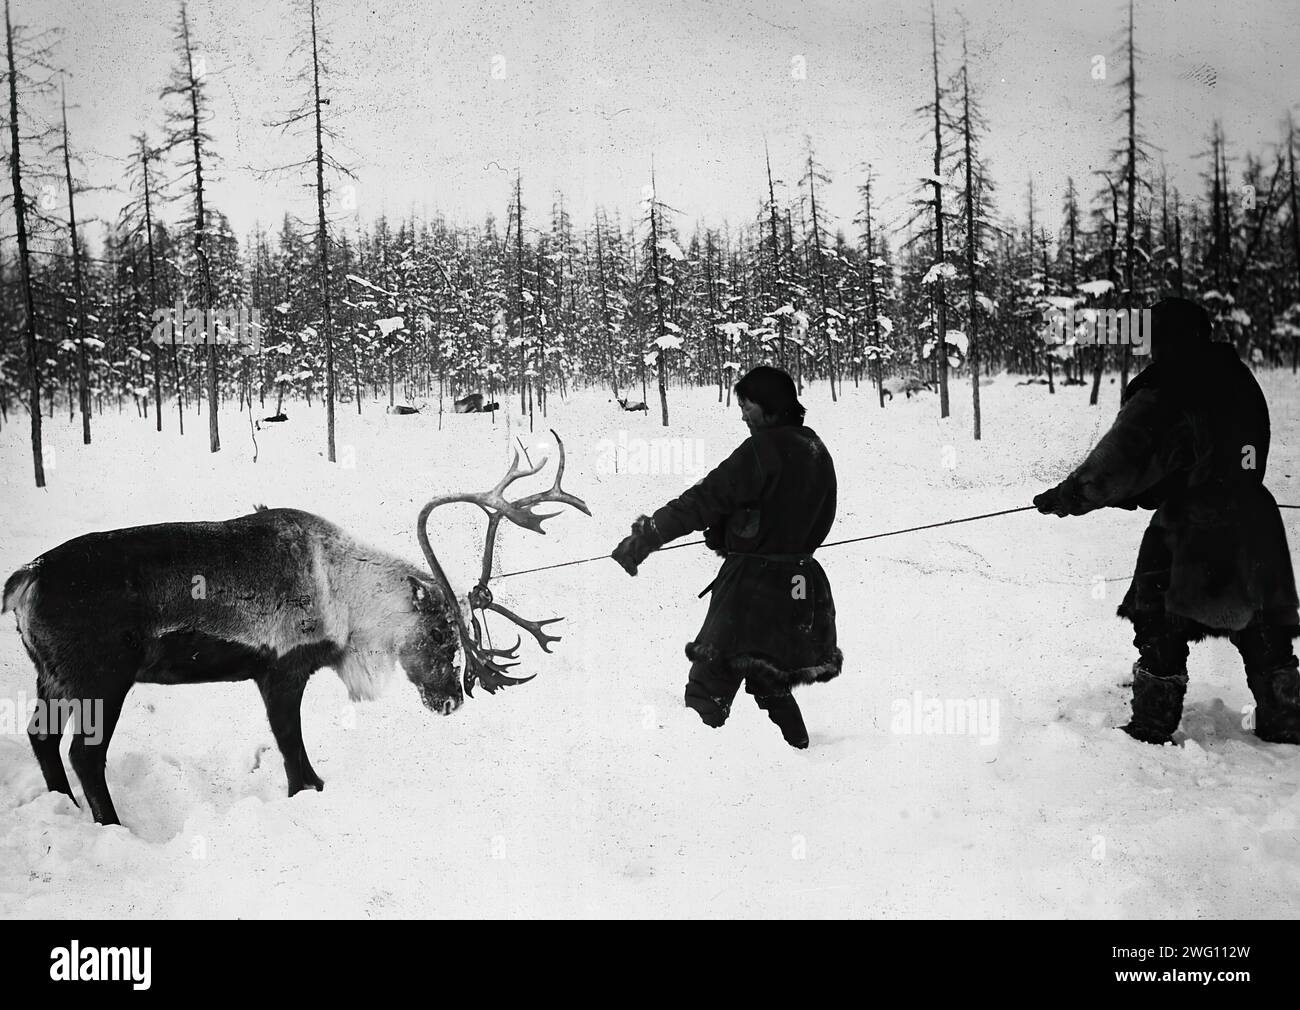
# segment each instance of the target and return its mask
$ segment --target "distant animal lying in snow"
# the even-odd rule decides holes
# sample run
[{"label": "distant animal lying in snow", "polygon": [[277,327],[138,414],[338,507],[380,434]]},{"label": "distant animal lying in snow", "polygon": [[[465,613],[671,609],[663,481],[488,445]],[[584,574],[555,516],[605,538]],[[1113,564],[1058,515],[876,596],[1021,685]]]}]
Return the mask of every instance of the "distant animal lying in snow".
[{"label": "distant animal lying in snow", "polygon": [[288,419],[286,414],[282,413],[277,413],[277,414],[263,418],[263,422],[284,422]]},{"label": "distant animal lying in snow", "polygon": [[625,398],[619,398],[618,402],[622,410],[632,412],[643,411],[648,413],[648,405],[643,401],[633,403]]},{"label": "distant animal lying in snow", "polygon": [[404,405],[391,405],[386,408],[387,414],[404,415],[415,414],[420,412],[420,408]]},{"label": "distant animal lying in snow", "polygon": [[476,392],[454,401],[454,412],[459,413],[492,412],[499,409],[499,404],[495,402],[484,403],[484,393]]},{"label": "distant animal lying in snow", "polygon": [[903,393],[909,400],[913,394],[917,393],[933,391],[932,384],[915,376],[897,377],[883,381],[882,387],[884,394],[892,400],[893,396],[897,393]]}]

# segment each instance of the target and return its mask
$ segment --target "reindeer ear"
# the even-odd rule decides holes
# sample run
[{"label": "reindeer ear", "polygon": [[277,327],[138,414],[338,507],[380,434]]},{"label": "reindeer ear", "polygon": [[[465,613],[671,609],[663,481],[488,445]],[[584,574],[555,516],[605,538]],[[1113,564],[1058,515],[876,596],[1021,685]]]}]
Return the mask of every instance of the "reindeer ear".
[{"label": "reindeer ear", "polygon": [[430,612],[436,608],[436,598],[433,586],[412,576],[407,576],[411,587],[411,598],[415,610],[421,612]]}]

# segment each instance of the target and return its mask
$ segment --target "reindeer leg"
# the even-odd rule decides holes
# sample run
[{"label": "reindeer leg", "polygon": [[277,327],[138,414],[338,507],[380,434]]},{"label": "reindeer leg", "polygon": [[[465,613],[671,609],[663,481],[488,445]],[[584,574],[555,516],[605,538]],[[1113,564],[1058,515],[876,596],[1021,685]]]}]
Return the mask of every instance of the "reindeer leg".
[{"label": "reindeer leg", "polygon": [[[107,685],[102,698],[78,698],[74,726],[75,735],[70,750],[70,760],[78,778],[95,821],[105,825],[121,824],[106,784],[105,771],[108,748],[127,694],[132,684],[130,678],[110,675],[103,677],[101,682]],[[87,712],[88,704],[98,710]]]},{"label": "reindeer leg", "polygon": [[301,702],[310,673],[295,665],[290,667],[274,666],[255,679],[266,707],[271,730],[283,757],[288,785],[288,795],[292,796],[308,787],[323,791],[324,782],[313,769],[305,752],[301,728]]},{"label": "reindeer leg", "polygon": [[65,794],[76,803],[60,753],[60,746],[65,724],[65,708],[52,699],[43,674],[38,677],[37,689],[39,707],[29,722],[28,729],[29,741],[49,791]]}]

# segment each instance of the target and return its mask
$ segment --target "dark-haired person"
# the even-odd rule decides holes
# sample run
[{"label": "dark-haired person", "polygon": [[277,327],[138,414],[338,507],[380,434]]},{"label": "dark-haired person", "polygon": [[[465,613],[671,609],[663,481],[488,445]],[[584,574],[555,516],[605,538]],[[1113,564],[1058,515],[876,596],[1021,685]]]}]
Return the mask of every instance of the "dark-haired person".
[{"label": "dark-haired person", "polygon": [[727,459],[690,489],[649,516],[641,516],[611,555],[631,576],[652,551],[692,531],[705,531],[705,542],[725,559],[711,587],[711,601],[703,626],[685,651],[692,662],[684,700],[711,728],[723,725],[741,682],[794,748],[808,747],[808,735],[792,687],[828,680],[840,674],[843,658],[836,642],[835,609],[829,583],[813,552],[825,541],[835,516],[837,484],[832,458],[817,434],[803,424],[805,412],[789,374],[767,365],[749,371],[734,387],[741,415],[751,434]]},{"label": "dark-haired person", "polygon": [[1256,701],[1254,734],[1269,742],[1300,744],[1300,677],[1292,641],[1300,632],[1296,587],[1279,509],[1264,484],[1271,427],[1265,397],[1231,344],[1211,342],[1211,320],[1201,307],[1182,298],[1167,298],[1150,310],[1152,362],[1125,387],[1116,422],[1084,461],[1062,484],[1035,497],[1034,503],[1044,514],[1081,515],[1101,507],[1147,508],[1156,510],[1140,546],[1134,578],[1117,613],[1133,623],[1139,658],[1133,668],[1132,719],[1123,729],[1136,739],[1155,744],[1169,742],[1180,721],[1187,680],[1188,644],[1211,636],[1228,638],[1243,657],[1248,685]]}]

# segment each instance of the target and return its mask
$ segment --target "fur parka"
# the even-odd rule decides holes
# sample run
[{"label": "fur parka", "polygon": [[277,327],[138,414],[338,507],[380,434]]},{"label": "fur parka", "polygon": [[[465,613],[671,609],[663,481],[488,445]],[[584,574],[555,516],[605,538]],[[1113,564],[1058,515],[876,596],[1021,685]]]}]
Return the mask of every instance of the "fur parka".
[{"label": "fur parka", "polygon": [[837,644],[834,603],[827,575],[812,554],[825,541],[835,516],[837,485],[832,457],[814,431],[804,426],[783,425],[755,430],[728,458],[693,487],[654,513],[651,524],[661,544],[693,531],[705,531],[706,542],[725,559],[712,585],[709,610],[697,637],[685,647],[691,661],[722,662],[741,675],[760,673],[780,687],[828,680],[840,674],[843,658]]},{"label": "fur parka", "polygon": [[1194,637],[1223,636],[1251,625],[1289,628],[1300,634],[1296,588],[1286,535],[1278,507],[1264,484],[1270,445],[1270,423],[1266,401],[1255,379],[1230,344],[1215,343],[1173,359],[1153,362],[1125,387],[1117,420],[1087,458],[1059,488],[1075,515],[1106,507],[1155,509],[1140,546],[1133,580],[1117,613],[1135,624],[1145,618],[1175,618],[1191,628]]}]

